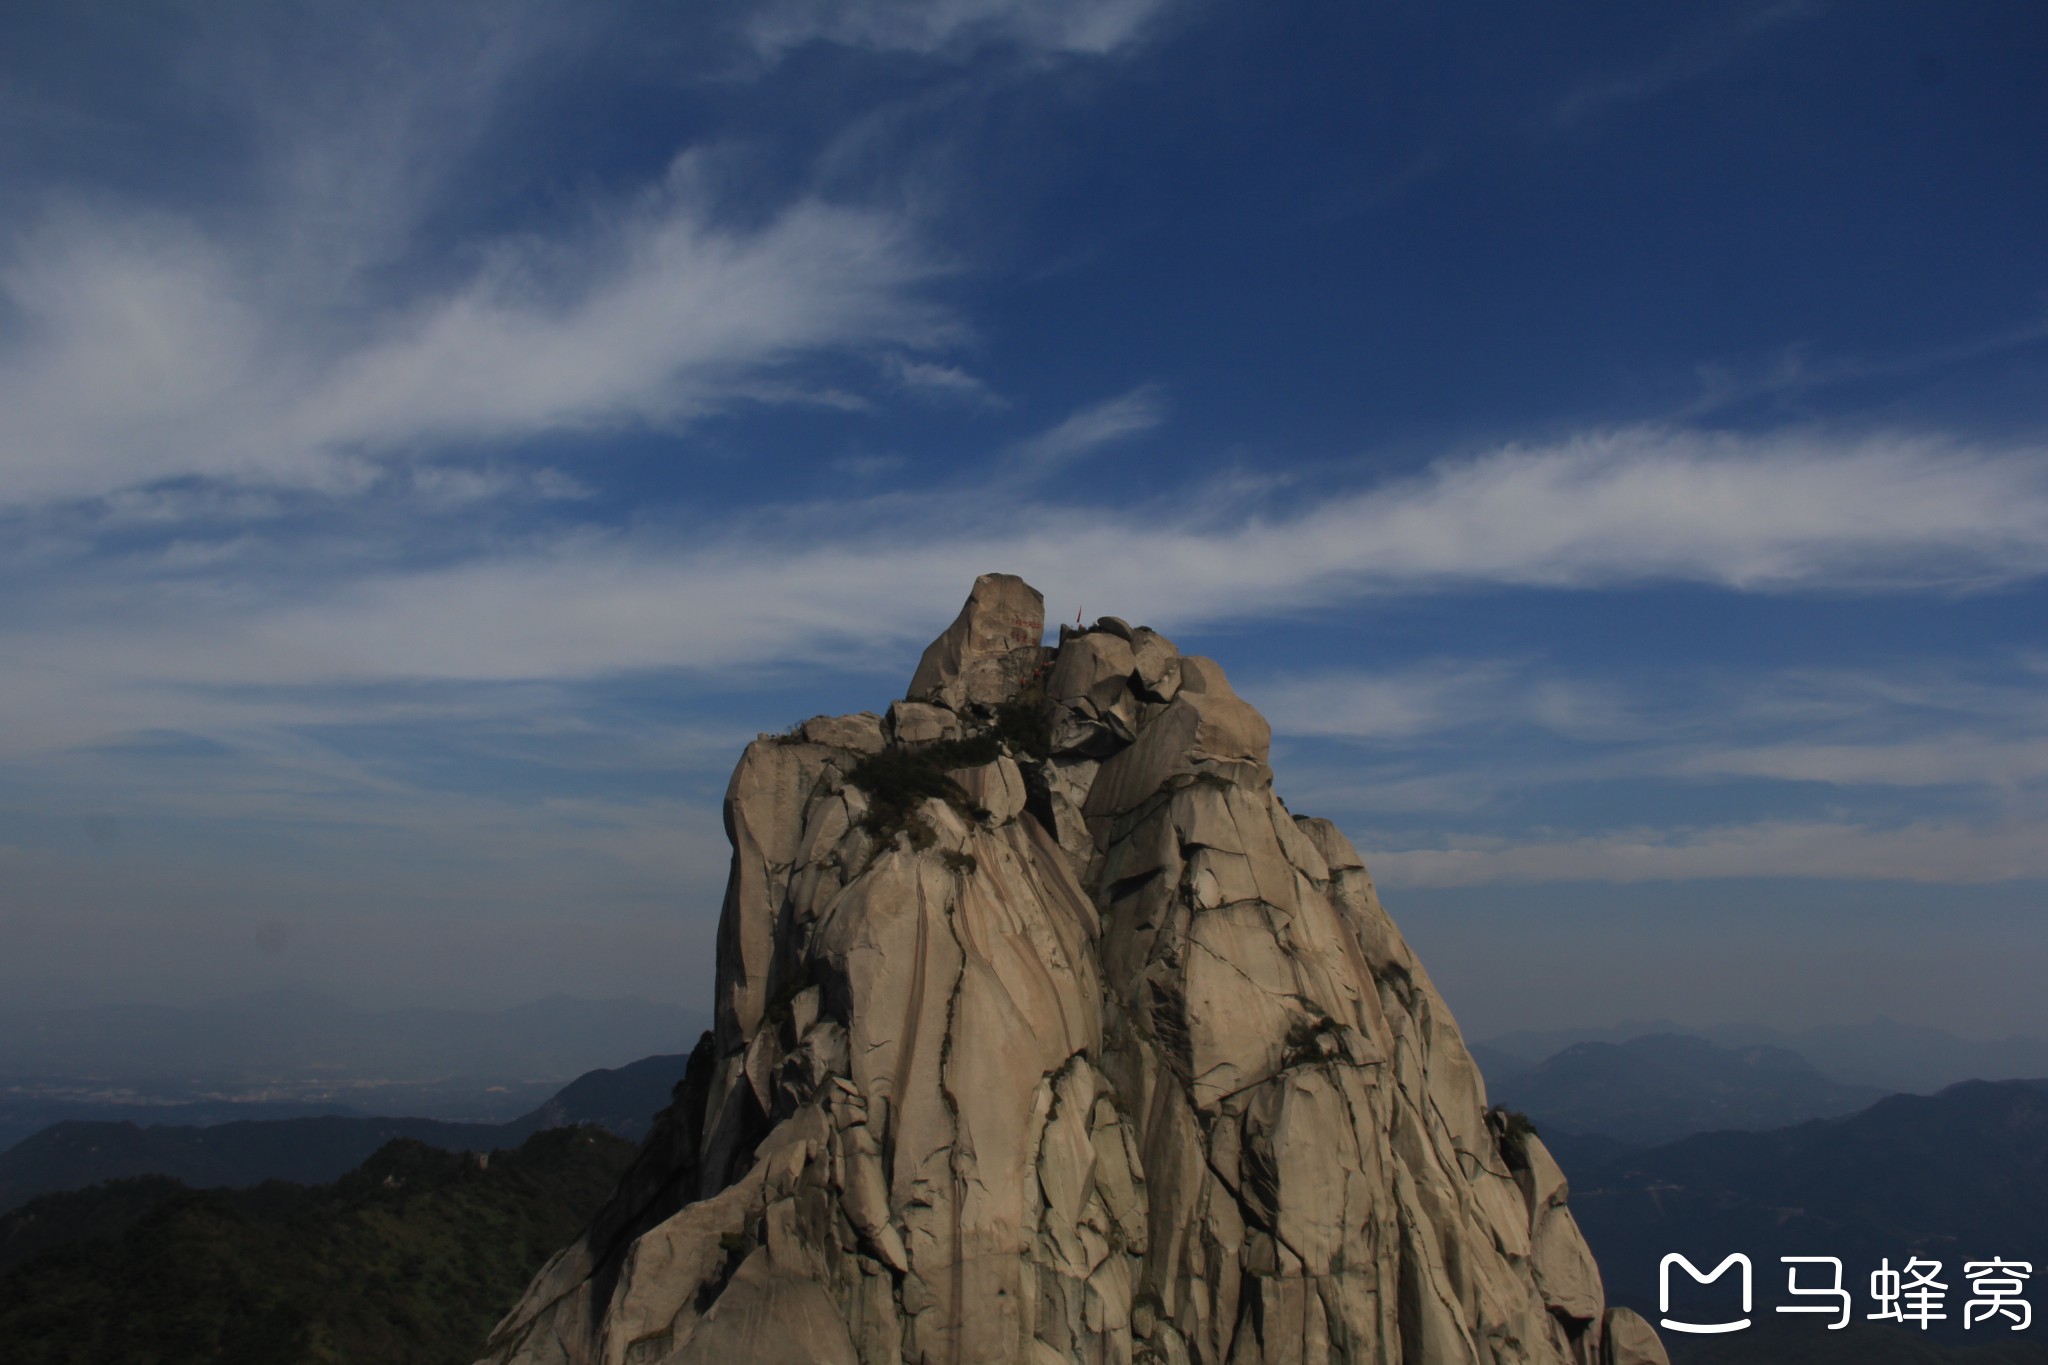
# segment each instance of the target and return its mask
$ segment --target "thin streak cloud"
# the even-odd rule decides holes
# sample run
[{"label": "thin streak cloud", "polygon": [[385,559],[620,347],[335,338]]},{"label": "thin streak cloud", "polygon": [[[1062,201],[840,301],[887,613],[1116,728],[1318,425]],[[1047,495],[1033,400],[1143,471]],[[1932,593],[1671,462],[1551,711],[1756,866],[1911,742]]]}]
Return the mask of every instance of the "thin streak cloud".
[{"label": "thin streak cloud", "polygon": [[1025,477],[1038,477],[1057,471],[1103,448],[1138,436],[1159,426],[1167,417],[1164,389],[1150,383],[1076,411],[1053,426],[1019,443],[1010,453],[1011,465]]},{"label": "thin streak cloud", "polygon": [[1046,52],[1103,56],[1131,44],[1165,5],[1164,0],[890,0],[854,5],[824,0],[785,0],[766,6],[750,25],[750,37],[761,52],[775,57],[809,42],[825,42],[874,50],[918,53],[965,52],[989,43],[1004,43]]},{"label": "thin streak cloud", "polygon": [[140,663],[160,677],[252,680],[569,678],[662,666],[709,673],[830,660],[891,668],[951,609],[960,584],[991,568],[1021,573],[1046,591],[1050,608],[1100,601],[1109,582],[1126,613],[1172,631],[1331,608],[1373,597],[1511,586],[1582,592],[1679,581],[1755,593],[1966,592],[2027,580],[2048,572],[2048,471],[2039,458],[1901,439],[1737,438],[1637,429],[1440,465],[1414,477],[1329,496],[1297,509],[1221,521],[1211,511],[1192,518],[1167,506],[1120,511],[958,496],[833,507],[831,520],[757,512],[717,538],[578,534],[504,553],[396,572],[376,566],[330,582],[317,597],[238,602],[231,616],[216,614],[203,587],[100,586],[89,610],[41,609],[103,626],[97,635],[55,625],[39,649],[126,672]]},{"label": "thin streak cloud", "polygon": [[361,481],[363,456],[593,427],[673,426],[737,402],[794,361],[834,351],[938,343],[951,334],[944,315],[917,295],[941,270],[904,223],[875,212],[803,200],[750,232],[715,226],[687,168],[621,222],[571,241],[502,244],[472,278],[384,323],[371,338],[327,353],[294,336],[290,317],[249,296],[233,253],[178,224],[137,231],[79,218],[34,237],[0,274],[7,301],[37,324],[30,338],[0,355],[0,403],[11,415],[0,441],[0,505],[102,495],[159,481],[197,476],[268,485],[328,487]]},{"label": "thin streak cloud", "polygon": [[2048,878],[2048,824],[2034,818],[1986,827],[1922,821],[1894,829],[1833,822],[1776,821],[1695,829],[1632,830],[1551,841],[1472,838],[1441,848],[1374,848],[1368,835],[1359,841],[1377,881],[1388,886],[1445,887],[1556,882],[1638,883],[1671,880],[1786,878],[1974,885]]}]

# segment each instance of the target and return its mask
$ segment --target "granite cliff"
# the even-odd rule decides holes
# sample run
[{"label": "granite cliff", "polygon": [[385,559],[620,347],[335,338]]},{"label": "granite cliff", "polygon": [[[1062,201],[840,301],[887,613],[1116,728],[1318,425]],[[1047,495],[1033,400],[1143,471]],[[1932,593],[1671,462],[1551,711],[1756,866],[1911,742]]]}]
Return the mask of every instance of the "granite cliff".
[{"label": "granite cliff", "polygon": [[581,1240],[553,1258],[491,1338],[496,1365],[652,1365],[656,1362],[1405,1362],[1409,1365],[1651,1365],[1665,1354],[1641,1317],[1605,1307],[1599,1274],[1566,1204],[1566,1179],[1528,1126],[1487,1107],[1481,1078],[1445,1005],[1380,904],[1360,856],[1330,822],[1292,815],[1273,791],[1268,726],[1211,661],[1110,617],[1044,648],[1042,601],[1020,578],[986,574],[888,713],[818,718],[747,747],[724,803],[734,853],[718,943],[716,1022],[620,1189]]}]

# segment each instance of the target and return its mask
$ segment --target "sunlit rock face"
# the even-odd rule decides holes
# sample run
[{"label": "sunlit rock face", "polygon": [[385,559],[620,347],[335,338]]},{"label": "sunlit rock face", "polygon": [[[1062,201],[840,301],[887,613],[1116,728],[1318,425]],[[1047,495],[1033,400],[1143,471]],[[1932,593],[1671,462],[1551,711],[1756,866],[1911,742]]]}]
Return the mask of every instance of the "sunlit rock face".
[{"label": "sunlit rock face", "polygon": [[1411,1365],[1655,1365],[1664,1353],[1641,1318],[1605,1311],[1599,1274],[1567,1207],[1565,1179],[1533,1133],[1486,1108],[1482,1081],[1443,1002],[1382,907],[1359,855],[1330,822],[1293,815],[1273,792],[1268,726],[1213,663],[1112,617],[1042,648],[1042,600],[1018,578],[986,574],[888,716],[822,717],[746,749],[725,799],[734,857],[719,936],[716,1021],[630,1175],[581,1242],[556,1255],[493,1335],[488,1360],[506,1365],[651,1365],[655,1362],[1407,1362]]}]

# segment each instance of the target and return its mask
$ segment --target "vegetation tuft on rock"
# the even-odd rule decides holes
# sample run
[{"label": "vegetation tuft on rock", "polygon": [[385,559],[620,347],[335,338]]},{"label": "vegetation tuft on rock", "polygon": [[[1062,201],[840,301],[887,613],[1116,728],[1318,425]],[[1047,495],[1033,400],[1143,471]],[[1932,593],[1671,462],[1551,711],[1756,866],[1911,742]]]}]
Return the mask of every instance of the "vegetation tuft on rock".
[{"label": "vegetation tuft on rock", "polygon": [[975,767],[994,761],[1001,753],[1001,741],[992,733],[969,738],[937,741],[917,748],[891,747],[862,759],[847,776],[848,783],[868,795],[869,805],[862,825],[884,846],[897,832],[908,831],[914,847],[929,847],[931,834],[911,818],[928,799],[939,798],[973,820],[987,816],[947,774],[952,770]]}]

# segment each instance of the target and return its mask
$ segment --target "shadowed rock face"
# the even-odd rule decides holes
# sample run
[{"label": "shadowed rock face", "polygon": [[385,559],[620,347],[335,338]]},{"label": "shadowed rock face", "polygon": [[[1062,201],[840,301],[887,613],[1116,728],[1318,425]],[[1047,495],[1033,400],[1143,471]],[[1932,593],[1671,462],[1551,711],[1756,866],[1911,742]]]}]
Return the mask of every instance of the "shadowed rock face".
[{"label": "shadowed rock face", "polygon": [[1665,1359],[1653,1332],[1632,1314],[1605,1312],[1598,1271],[1565,1204],[1566,1181],[1536,1137],[1486,1110],[1482,1081],[1445,1006],[1378,902],[1361,859],[1332,824],[1292,815],[1272,791],[1268,727],[1211,662],[1110,617],[1043,650],[1038,595],[1016,578],[990,574],[920,664],[911,700],[880,716],[821,718],[745,751],[725,801],[734,858],[719,937],[718,1017],[631,1173],[582,1241],[555,1256],[493,1335],[488,1360],[506,1365],[637,1365],[656,1362],[1407,1362],[1411,1365],[1655,1365]]}]

